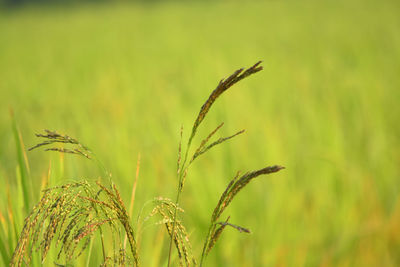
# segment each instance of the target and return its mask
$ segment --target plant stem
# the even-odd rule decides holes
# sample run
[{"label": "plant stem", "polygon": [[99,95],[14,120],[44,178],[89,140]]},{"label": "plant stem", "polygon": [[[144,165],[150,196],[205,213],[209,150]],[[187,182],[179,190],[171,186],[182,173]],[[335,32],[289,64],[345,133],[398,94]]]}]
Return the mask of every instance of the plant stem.
[{"label": "plant stem", "polygon": [[89,249],[86,262],[86,267],[89,267],[91,255],[92,253],[93,243],[93,239],[91,239],[90,242]]},{"label": "plant stem", "polygon": [[171,262],[172,246],[173,240],[175,236],[176,221],[177,213],[177,207],[179,203],[180,197],[180,195],[183,190],[183,181],[186,171],[187,167],[185,166],[187,161],[188,154],[191,144],[194,135],[192,133],[191,137],[190,137],[186,148],[184,160],[180,169],[178,165],[178,188],[177,195],[175,203],[175,208],[174,213],[172,230],[170,240],[168,256],[168,262],[167,266],[170,267]]},{"label": "plant stem", "polygon": [[104,238],[103,234],[102,229],[100,226],[99,228],[101,240],[102,249],[103,257],[103,261],[105,264],[106,260],[106,256],[104,242]]},{"label": "plant stem", "polygon": [[136,242],[134,237],[133,230],[130,224],[129,225],[129,220],[127,216],[123,222],[122,220],[122,223],[125,229],[125,231],[128,237],[128,241],[129,241],[132,254],[134,259],[135,265],[135,266],[139,266],[139,260],[137,251]]},{"label": "plant stem", "polygon": [[208,233],[204,244],[202,253],[200,263],[200,267],[201,267],[205,258],[208,244],[209,244],[209,241],[211,234],[212,233],[215,226],[214,222],[212,222],[208,231]]},{"label": "plant stem", "polygon": [[[175,206],[173,221],[173,225],[171,235],[169,247],[168,261],[168,265],[167,266],[169,267],[171,262],[172,246],[173,240],[175,236],[176,217],[177,215],[177,206]],[[181,191],[179,189],[178,191],[175,203],[177,205],[179,203],[180,195]]]},{"label": "plant stem", "polygon": [[[140,154],[139,152],[138,156],[136,168],[136,173],[134,182],[132,188],[130,204],[129,209],[128,215],[132,218],[133,209],[135,197],[136,191],[137,182],[139,174],[140,164]],[[127,235],[125,232],[124,245],[124,249],[126,249],[127,239]]]}]

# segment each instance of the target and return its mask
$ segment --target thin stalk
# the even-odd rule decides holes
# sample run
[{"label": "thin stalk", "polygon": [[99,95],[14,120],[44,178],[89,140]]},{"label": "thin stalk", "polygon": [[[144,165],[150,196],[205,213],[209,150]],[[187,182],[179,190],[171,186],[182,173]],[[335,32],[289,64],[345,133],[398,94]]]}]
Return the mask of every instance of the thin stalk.
[{"label": "thin stalk", "polygon": [[30,178],[29,167],[21,134],[18,127],[14,114],[12,110],[10,110],[10,114],[12,122],[12,127],[14,135],[15,142],[16,148],[17,153],[18,167],[20,174],[20,179],[22,188],[24,208],[25,212],[25,215],[29,214],[30,210],[30,203],[33,198],[32,191],[34,190],[29,190],[29,188],[33,188],[32,180]]},{"label": "thin stalk", "polygon": [[[170,266],[172,250],[172,245],[175,234],[176,219],[177,213],[177,206],[175,206],[174,213],[173,221],[173,225],[171,234],[169,247],[168,262],[168,267]],[[177,195],[175,203],[177,205],[179,203],[180,195],[180,189],[177,194]]]},{"label": "thin stalk", "polygon": [[139,266],[139,261],[137,253],[136,242],[134,236],[133,231],[128,221],[124,221],[123,224],[124,227],[128,237],[128,240],[130,244],[131,252],[133,256],[135,264],[135,266]]},{"label": "thin stalk", "polygon": [[106,256],[104,242],[104,236],[103,234],[102,229],[100,226],[99,229],[100,234],[102,249],[103,257],[103,261],[105,264],[106,260]]},{"label": "thin stalk", "polygon": [[201,267],[205,258],[207,249],[209,242],[211,234],[214,230],[215,226],[215,223],[212,223],[209,228],[205,243],[204,244],[204,245],[201,257],[200,263],[200,267]]},{"label": "thin stalk", "polygon": [[185,174],[187,170],[187,168],[185,165],[187,161],[189,151],[194,134],[192,133],[191,137],[189,139],[185,153],[184,161],[183,161],[181,169],[178,165],[178,188],[177,195],[175,203],[174,213],[172,231],[170,239],[169,249],[168,256],[168,262],[167,266],[169,267],[171,262],[172,246],[173,240],[175,235],[176,221],[177,213],[177,209],[179,202],[181,193],[183,189],[183,179]]},{"label": "thin stalk", "polygon": [[[132,188],[130,204],[129,209],[128,215],[129,215],[131,219],[132,216],[134,203],[136,191],[138,176],[139,176],[140,162],[140,154],[139,152],[138,156],[136,168],[136,173],[134,182]],[[124,249],[126,249],[127,239],[127,235],[125,232],[124,245]]]},{"label": "thin stalk", "polygon": [[86,267],[89,267],[91,255],[92,253],[93,243],[93,239],[91,239],[90,242],[88,253],[86,263]]}]

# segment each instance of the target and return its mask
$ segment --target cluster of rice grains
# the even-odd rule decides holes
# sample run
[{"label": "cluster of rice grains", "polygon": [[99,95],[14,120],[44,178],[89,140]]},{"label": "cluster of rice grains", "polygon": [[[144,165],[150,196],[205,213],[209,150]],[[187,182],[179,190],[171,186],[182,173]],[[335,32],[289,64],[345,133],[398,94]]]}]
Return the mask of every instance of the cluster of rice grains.
[{"label": "cluster of rice grains", "polygon": [[221,196],[219,201],[211,217],[211,222],[209,230],[206,239],[204,243],[203,250],[201,258],[201,264],[202,264],[206,256],[210,251],[213,247],[220,236],[222,232],[226,226],[230,226],[236,229],[240,232],[250,233],[250,230],[243,227],[228,223],[230,216],[223,222],[218,221],[226,207],[229,205],[238,192],[242,189],[253,179],[259,176],[264,174],[268,174],[280,171],[284,167],[280,166],[271,166],[255,171],[246,173],[240,177],[240,172],[233,178]]},{"label": "cluster of rice grains", "polygon": [[[61,260],[69,262],[74,258],[78,258],[91,242],[96,232],[100,232],[104,265],[110,264],[122,266],[133,261],[137,265],[138,259],[133,231],[125,208],[118,191],[113,184],[110,189],[97,182],[93,184],[85,181],[44,189],[41,199],[25,220],[23,229],[20,235],[19,240],[11,261],[11,266],[19,266],[23,263],[29,266],[33,250],[40,251],[42,263],[50,248],[52,241],[58,250],[57,261]],[[103,227],[109,227],[112,241],[113,253],[107,256],[105,252],[103,236]],[[122,231],[123,228],[130,242],[132,258],[128,256],[122,244],[125,235]]]},{"label": "cluster of rice grains", "polygon": [[[44,190],[41,199],[26,219],[11,261],[11,266],[29,265],[33,252],[40,252],[42,263],[48,253],[52,242],[58,250],[57,259],[68,263],[73,259],[79,257],[86,248],[91,248],[96,232],[100,235],[103,257],[103,266],[121,266],[130,265],[139,266],[139,260],[135,235],[130,218],[118,191],[111,178],[106,185],[84,181],[51,188]],[[182,153],[182,127],[177,167],[178,186],[176,200],[172,201],[165,198],[157,198],[153,201],[154,207],[150,214],[144,219],[145,221],[157,215],[161,217],[159,224],[164,224],[170,237],[168,260],[168,266],[171,266],[171,255],[173,243],[176,247],[180,266],[194,266],[198,264],[193,254],[187,231],[179,215],[184,211],[179,205],[180,196],[183,190],[189,166],[199,157],[214,147],[244,132],[243,130],[227,137],[222,137],[210,143],[211,139],[223,125],[221,124],[202,140],[198,148],[189,156],[192,143],[198,128],[208,113],[212,105],[221,94],[241,80],[261,70],[260,62],[247,69],[239,69],[226,79],[221,80],[217,87],[202,106],[194,124],[184,153]],[[284,168],[280,166],[273,166],[242,174],[238,173],[232,180],[222,194],[212,214],[209,228],[204,244],[200,260],[200,266],[204,265],[204,261],[227,225],[241,232],[250,233],[248,229],[229,223],[229,216],[224,220],[220,220],[223,213],[236,195],[253,179],[261,175],[277,172]],[[71,137],[46,130],[45,134],[37,134],[37,136],[46,139],[29,150],[47,145],[47,151],[55,151],[80,155],[90,159],[95,158],[93,153],[86,147]],[[106,254],[103,233],[107,228],[112,237],[112,255]],[[63,145],[68,144],[74,147],[72,149],[53,145]],[[126,251],[126,238],[130,243],[130,251]]]},{"label": "cluster of rice grains", "polygon": [[[196,266],[197,263],[192,252],[192,248],[187,231],[182,221],[176,218],[176,212],[178,211],[182,213],[185,211],[171,200],[166,198],[159,197],[153,200],[154,207],[150,214],[145,218],[145,222],[157,214],[161,216],[162,219],[156,224],[164,224],[171,239],[172,238],[178,252],[179,266]],[[176,234],[172,235],[173,231]]]},{"label": "cluster of rice grains", "polygon": [[62,135],[54,131],[46,130],[44,130],[46,134],[36,134],[36,136],[42,138],[46,139],[46,140],[40,143],[29,149],[29,151],[44,146],[59,144],[68,144],[75,145],[75,147],[71,149],[62,147],[54,147],[46,148],[45,151],[58,151],[58,152],[74,154],[81,155],[89,159],[92,157],[88,154],[92,153],[87,147],[83,145],[77,140],[68,136],[69,135]]}]

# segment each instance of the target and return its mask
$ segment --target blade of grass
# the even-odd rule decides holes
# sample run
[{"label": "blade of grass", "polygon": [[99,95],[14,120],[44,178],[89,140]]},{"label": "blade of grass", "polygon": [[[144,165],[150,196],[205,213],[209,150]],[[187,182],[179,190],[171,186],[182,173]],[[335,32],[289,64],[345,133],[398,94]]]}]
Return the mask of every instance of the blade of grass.
[{"label": "blade of grass", "polygon": [[160,265],[160,262],[164,241],[164,238],[165,236],[162,228],[160,227],[158,231],[155,239],[153,248],[152,253],[152,261],[150,265],[151,266],[163,266],[166,264]]},{"label": "blade of grass", "polygon": [[[9,228],[7,216],[7,208],[9,207],[1,205],[0,216],[1,229],[0,230],[0,253],[2,258],[5,265],[8,265],[10,260],[11,260],[11,255],[10,255],[13,248],[8,246],[8,228]],[[1,193],[5,193],[6,194],[9,189],[9,185],[8,180],[5,179],[5,177],[4,177],[5,187],[6,191]],[[4,215],[3,213],[4,209],[6,213]]]},{"label": "blade of grass", "polygon": [[8,181],[7,183],[7,188],[6,192],[7,196],[6,213],[6,221],[5,225],[8,226],[3,230],[7,233],[5,235],[7,238],[7,245],[10,250],[10,251],[14,249],[14,244],[13,240],[14,234],[12,231],[13,225],[12,211],[10,206],[9,195],[10,195],[9,190],[10,192]]},{"label": "blade of grass", "polygon": [[92,253],[93,245],[95,236],[93,236],[93,237],[90,241],[88,252],[87,254],[86,267],[89,267],[90,265],[90,260]]},{"label": "blade of grass", "polygon": [[134,181],[132,189],[131,197],[129,209],[129,215],[132,216],[133,209],[135,197],[137,182],[139,174],[140,166],[140,159],[141,157],[139,152],[138,156],[136,168],[135,180]]},{"label": "blade of grass", "polygon": [[51,175],[52,172],[51,161],[50,159],[48,170],[47,172],[47,176],[45,173],[42,177],[41,186],[41,191],[40,189],[41,193],[44,189],[48,188]]},{"label": "blade of grass", "polygon": [[17,220],[14,215],[12,202],[11,199],[11,194],[9,185],[7,183],[7,211],[8,217],[7,215],[8,235],[8,246],[10,249],[10,251],[14,249],[15,241],[18,240],[19,233],[18,231]]},{"label": "blade of grass", "polygon": [[[134,182],[132,188],[130,203],[128,214],[131,218],[132,216],[134,203],[136,190],[138,177],[139,176],[140,164],[140,154],[139,152],[138,156],[136,168],[136,173]],[[127,236],[125,233],[124,244],[124,249],[126,249],[127,240]]]},{"label": "blade of grass", "polygon": [[22,137],[19,130],[12,110],[10,110],[10,113],[12,121],[12,127],[16,144],[17,157],[20,174],[21,184],[22,188],[24,205],[25,215],[29,214],[31,200],[32,196],[29,190],[29,183],[31,182],[29,176],[29,168],[27,159],[23,144]]},{"label": "blade of grass", "polygon": [[3,260],[3,262],[5,266],[9,265],[10,259],[9,254],[7,250],[7,247],[6,242],[3,237],[6,237],[4,229],[5,223],[5,219],[3,215],[0,210],[0,220],[2,225],[1,229],[0,240],[0,253]]},{"label": "blade of grass", "polygon": [[5,242],[2,237],[2,235],[0,235],[0,251],[1,257],[5,266],[9,265],[10,260],[6,247]]}]

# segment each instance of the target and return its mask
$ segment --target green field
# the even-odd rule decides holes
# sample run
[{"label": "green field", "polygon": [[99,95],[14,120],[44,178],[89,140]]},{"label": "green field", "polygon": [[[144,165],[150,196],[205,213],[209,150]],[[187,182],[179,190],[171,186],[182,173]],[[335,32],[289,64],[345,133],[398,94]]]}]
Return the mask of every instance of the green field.
[{"label": "green field", "polygon": [[[185,211],[184,219],[190,235],[195,255],[200,255],[212,211],[225,187],[238,170],[245,171],[276,164],[286,166],[285,170],[274,175],[258,178],[240,193],[228,211],[232,222],[251,229],[250,235],[227,229],[208,258],[206,266],[400,266],[400,6],[398,1],[355,1],[209,1],[193,3],[177,2],[90,4],[67,6],[30,6],[0,11],[0,212],[0,237],[5,246],[2,254],[10,256],[16,243],[14,228],[20,231],[25,216],[16,149],[9,109],[13,109],[26,149],[38,143],[34,134],[46,129],[56,130],[77,138],[93,150],[112,174],[125,202],[129,202],[139,152],[141,161],[134,211],[134,221],[145,203],[157,196],[176,198],[176,165],[180,126],[184,126],[184,141],[188,138],[193,122],[201,106],[220,80],[239,68],[250,66],[262,59],[264,70],[236,85],[218,100],[200,129],[200,136],[204,136],[222,122],[226,122],[219,135],[225,136],[246,128],[246,134],[216,148],[198,161],[189,172],[181,203]],[[31,180],[32,207],[38,199],[42,181],[46,179],[50,165],[50,186],[81,179],[96,180],[100,174],[94,164],[80,157],[36,150],[27,153]],[[169,240],[162,226],[150,225],[144,229],[140,250],[142,266],[166,266]],[[90,266],[99,266],[101,258],[99,246],[95,245]],[[46,259],[47,266],[54,266],[54,254]]]}]

